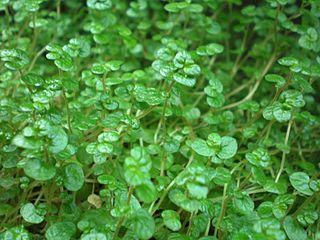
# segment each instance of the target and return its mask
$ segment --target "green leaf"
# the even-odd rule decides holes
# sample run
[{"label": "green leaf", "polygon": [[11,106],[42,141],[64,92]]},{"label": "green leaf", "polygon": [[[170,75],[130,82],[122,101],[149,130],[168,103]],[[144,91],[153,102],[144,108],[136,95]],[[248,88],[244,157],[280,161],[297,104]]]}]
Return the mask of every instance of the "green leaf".
[{"label": "green leaf", "polygon": [[218,153],[217,154],[219,158],[224,159],[229,159],[236,155],[237,149],[238,147],[237,142],[234,138],[227,136],[225,136],[221,138],[221,147]]},{"label": "green leaf", "polygon": [[73,71],[74,69],[74,65],[71,58],[66,54],[63,54],[60,58],[55,60],[54,62],[57,67],[63,71],[70,72],[68,71]]},{"label": "green leaf", "polygon": [[315,210],[314,211],[313,205],[311,205],[309,206],[304,208],[297,216],[297,218],[298,222],[304,226],[307,226],[313,224],[317,221],[319,217],[319,213]]},{"label": "green leaf", "polygon": [[24,82],[28,85],[36,87],[40,87],[44,85],[44,80],[40,75],[32,73],[29,73],[25,75],[22,78],[23,82]]},{"label": "green leaf", "polygon": [[195,13],[201,13],[203,10],[203,6],[200,4],[193,3],[189,5],[187,9],[188,9],[188,11]]},{"label": "green leaf", "polygon": [[172,2],[174,3],[169,3],[164,6],[164,8],[166,11],[176,13],[188,7],[189,4],[186,2]]},{"label": "green leaf", "polygon": [[272,113],[275,118],[278,122],[285,122],[290,120],[292,115],[290,110],[287,110],[285,106],[280,104],[277,104],[272,107]]},{"label": "green leaf", "polygon": [[215,172],[213,180],[215,184],[222,186],[225,184],[230,183],[232,178],[231,174],[229,170],[223,167],[217,167]]},{"label": "green leaf", "polygon": [[273,205],[272,211],[275,217],[279,219],[283,218],[286,214],[287,210],[287,208],[286,204],[282,203],[277,203]]},{"label": "green leaf", "polygon": [[214,150],[208,146],[206,141],[202,139],[198,138],[192,142],[191,146],[194,151],[200,155],[203,156],[209,157],[215,154]]},{"label": "green leaf", "polygon": [[101,233],[88,233],[90,234],[86,234],[81,237],[81,240],[107,240],[107,238],[105,234]]},{"label": "green leaf", "polygon": [[307,238],[307,234],[305,230],[290,216],[288,216],[284,219],[284,223],[283,223],[285,231],[287,235],[290,240],[306,240]]},{"label": "green leaf", "polygon": [[78,164],[74,163],[69,163],[71,164],[66,165],[63,170],[63,183],[66,188],[70,191],[77,191],[83,186],[84,182],[84,174],[82,169]]},{"label": "green leaf", "polygon": [[90,55],[90,51],[91,49],[89,41],[85,38],[81,37],[79,38],[74,38],[70,39],[68,44],[64,46],[63,47],[62,49],[72,57],[79,57],[77,56],[84,58],[89,56]]},{"label": "green leaf", "polygon": [[272,179],[273,180],[269,179],[271,180],[267,180],[265,184],[263,184],[263,188],[268,192],[279,194],[285,194],[287,191],[287,187],[288,187],[286,182],[282,181],[277,182],[277,183]]},{"label": "green leaf", "polygon": [[130,165],[132,166],[127,166],[125,170],[125,178],[128,183],[134,186],[140,185],[146,183],[149,179],[150,177],[148,173],[147,174],[144,172],[140,170],[138,166],[136,166]]},{"label": "green leaf", "polygon": [[101,63],[94,63],[91,69],[92,73],[101,75],[107,72],[107,70],[105,64]]},{"label": "green leaf", "polygon": [[207,197],[208,191],[208,187],[199,185],[200,184],[191,183],[187,183],[187,188],[189,193],[191,197],[198,199],[205,199]]},{"label": "green leaf", "polygon": [[[97,149],[100,153],[104,154],[105,153],[109,154],[112,153],[113,149],[113,145],[110,143],[103,142],[105,143],[101,143],[97,145]],[[106,156],[102,156],[100,157],[104,157]],[[97,155],[99,155],[98,153]]]},{"label": "green leaf", "polygon": [[270,161],[270,157],[266,149],[260,147],[260,148],[257,149],[250,153],[247,153],[245,156],[248,161],[252,164],[256,166],[260,166],[264,168],[268,167],[271,163]]},{"label": "green leaf", "polygon": [[313,194],[313,192],[310,188],[309,183],[310,183],[310,179],[308,175],[306,173],[302,172],[296,172],[292,174],[289,177],[291,185],[299,192],[306,195],[310,195],[309,196]]},{"label": "green leaf", "polygon": [[179,151],[180,145],[180,141],[176,139],[172,138],[167,138],[163,146],[165,150],[169,153],[174,153]]},{"label": "green leaf", "polygon": [[110,9],[112,6],[112,1],[110,0],[87,0],[87,6],[90,8],[99,10],[103,10]]},{"label": "green leaf", "polygon": [[274,119],[273,111],[274,107],[272,104],[271,106],[267,106],[263,111],[263,116],[266,120],[270,120]]},{"label": "green leaf", "polygon": [[115,71],[119,70],[121,66],[123,63],[123,61],[117,60],[111,60],[113,61],[109,61],[105,64],[106,68],[112,70],[110,71]]},{"label": "green leaf", "polygon": [[37,224],[41,223],[44,219],[44,217],[43,216],[38,214],[36,207],[31,203],[27,203],[22,206],[20,210],[21,215],[25,221],[29,222],[30,223]]},{"label": "green leaf", "polygon": [[183,68],[184,73],[185,73],[192,76],[197,75],[199,75],[201,72],[201,67],[200,69],[199,65],[195,64],[190,64],[192,65],[188,65]]},{"label": "green leaf", "polygon": [[180,217],[177,212],[176,212],[172,210],[166,210],[162,212],[161,215],[163,219],[163,221],[166,227],[173,231],[178,231],[180,230],[182,226],[180,221]]},{"label": "green leaf", "polygon": [[55,127],[51,129],[49,135],[48,133],[48,137],[50,140],[49,148],[48,148],[50,152],[54,153],[58,153],[64,150],[68,144],[68,137],[64,130],[62,128],[58,127]]},{"label": "green leaf", "polygon": [[15,136],[12,141],[12,144],[19,147],[27,149],[39,149],[42,145],[42,141],[39,139],[35,139],[31,137],[26,137],[21,134],[19,134]]},{"label": "green leaf", "polygon": [[4,203],[0,203],[0,216],[4,216],[8,214],[14,210],[14,207],[9,204]]},{"label": "green leaf", "polygon": [[48,228],[45,234],[47,240],[70,240],[72,237],[76,232],[76,226],[71,222],[59,222],[55,223]]},{"label": "green leaf", "polygon": [[277,74],[267,74],[265,77],[266,81],[276,83],[276,87],[279,88],[285,85],[286,81],[283,77]]},{"label": "green leaf", "polygon": [[189,212],[193,212],[199,210],[200,206],[200,204],[198,200],[194,199],[189,199],[181,190],[177,189],[172,189],[169,194],[169,198],[171,201],[172,202],[178,206]]},{"label": "green leaf", "polygon": [[225,99],[223,94],[221,93],[217,93],[213,96],[215,97],[207,97],[207,101],[208,105],[214,108],[218,108],[222,107],[225,102]]},{"label": "green leaf", "polygon": [[20,49],[3,49],[1,50],[0,51],[0,57],[1,61],[5,62],[4,66],[10,70],[17,70],[21,69],[26,65],[29,63],[29,59],[28,54],[24,51]]},{"label": "green leaf", "polygon": [[31,240],[33,239],[31,235],[25,228],[23,225],[20,225],[10,228],[2,234],[0,236],[2,239],[9,240],[14,240],[18,239],[25,240]]},{"label": "green leaf", "polygon": [[62,49],[58,44],[50,43],[50,44],[46,46],[46,50],[50,52],[46,54],[46,57],[51,60],[54,60],[55,65],[60,69],[67,72],[69,71],[73,71],[75,67],[69,54]]},{"label": "green leaf", "polygon": [[190,121],[200,118],[201,114],[200,110],[198,108],[194,108],[190,106],[186,106],[183,110],[183,114],[182,114],[186,119]]},{"label": "green leaf", "polygon": [[215,43],[211,43],[211,44],[203,46],[198,47],[196,51],[197,54],[201,56],[207,56],[219,54],[223,52],[224,51],[224,47],[222,45]]},{"label": "green leaf", "polygon": [[244,214],[248,214],[252,212],[254,209],[254,203],[251,198],[247,194],[243,192],[244,193],[237,193],[234,198],[233,201],[233,205],[236,210],[240,213]]},{"label": "green leaf", "polygon": [[135,188],[136,193],[138,198],[142,201],[147,203],[151,203],[152,202],[156,199],[157,195],[157,191],[154,185],[151,181],[147,181],[149,182],[140,185]]},{"label": "green leaf", "polygon": [[291,66],[298,65],[299,63],[299,62],[296,58],[288,56],[289,57],[284,57],[279,59],[278,62],[280,65],[287,66]]},{"label": "green leaf", "polygon": [[46,181],[51,179],[55,176],[56,172],[56,171],[55,167],[46,162],[44,162],[39,159],[28,159],[24,165],[23,168],[26,175],[37,180],[42,181]]},{"label": "green leaf", "polygon": [[173,79],[177,82],[181,84],[189,87],[193,87],[195,85],[196,81],[195,79],[184,74],[175,73],[173,76]]},{"label": "green leaf", "polygon": [[125,178],[127,182],[131,185],[135,186],[143,184],[148,182],[150,177],[149,172],[152,166],[151,159],[144,148],[140,147],[136,146],[138,147],[134,147],[131,151],[131,157],[127,157],[125,160],[125,164],[124,168],[125,172]]},{"label": "green leaf", "polygon": [[295,90],[289,90],[282,92],[279,98],[279,99],[283,101],[290,106],[300,108],[304,106],[305,104],[305,102],[303,98],[303,95],[299,92]]},{"label": "green leaf", "polygon": [[133,93],[138,102],[145,102],[152,106],[160,104],[164,102],[165,97],[163,93],[154,88],[147,88],[140,84],[135,86]]},{"label": "green leaf", "polygon": [[150,239],[153,235],[155,231],[155,224],[154,220],[148,211],[142,208],[140,208],[133,213],[128,220],[129,229],[133,231],[140,239]]}]

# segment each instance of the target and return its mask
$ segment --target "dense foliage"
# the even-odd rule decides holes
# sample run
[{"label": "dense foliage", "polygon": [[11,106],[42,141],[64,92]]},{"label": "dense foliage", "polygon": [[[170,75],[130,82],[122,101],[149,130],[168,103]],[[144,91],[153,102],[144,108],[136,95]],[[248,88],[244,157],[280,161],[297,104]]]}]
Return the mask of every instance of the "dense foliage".
[{"label": "dense foliage", "polygon": [[138,239],[177,240],[249,240],[311,240],[320,239],[320,176],[319,172],[320,136],[320,0],[268,0],[254,1],[238,0],[189,0],[171,1],[149,0],[0,0],[0,202],[0,240],[20,240],[39,239],[58,240],[81,239],[85,240]]}]

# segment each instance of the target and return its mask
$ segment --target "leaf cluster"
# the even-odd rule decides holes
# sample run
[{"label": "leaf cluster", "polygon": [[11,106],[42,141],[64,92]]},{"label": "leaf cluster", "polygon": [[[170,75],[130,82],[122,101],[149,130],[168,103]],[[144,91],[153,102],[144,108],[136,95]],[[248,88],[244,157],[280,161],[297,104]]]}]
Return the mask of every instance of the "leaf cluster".
[{"label": "leaf cluster", "polygon": [[274,240],[303,240],[320,239],[320,97],[320,1],[268,0],[264,1],[224,0],[85,0],[0,0],[0,240],[34,240],[38,239],[59,240],[136,240],[140,239],[173,240],[241,240],[253,239]]}]

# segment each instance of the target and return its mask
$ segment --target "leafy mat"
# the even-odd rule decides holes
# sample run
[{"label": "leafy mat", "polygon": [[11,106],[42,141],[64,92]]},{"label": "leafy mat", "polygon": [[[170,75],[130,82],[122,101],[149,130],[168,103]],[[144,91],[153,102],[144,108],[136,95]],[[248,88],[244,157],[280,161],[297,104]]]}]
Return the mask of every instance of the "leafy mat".
[{"label": "leafy mat", "polygon": [[87,240],[146,239],[169,240],[286,240],[320,240],[320,191],[319,166],[320,142],[320,0],[270,0],[258,1],[236,0],[188,0],[182,1],[138,0],[0,0],[0,234],[0,240],[22,240],[37,239],[60,240],[80,239]]}]

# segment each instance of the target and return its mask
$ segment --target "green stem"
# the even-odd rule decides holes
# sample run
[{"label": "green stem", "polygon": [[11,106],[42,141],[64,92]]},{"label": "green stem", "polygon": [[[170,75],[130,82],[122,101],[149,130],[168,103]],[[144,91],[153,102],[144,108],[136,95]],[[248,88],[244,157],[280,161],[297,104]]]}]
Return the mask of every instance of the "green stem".
[{"label": "green stem", "polygon": [[68,129],[70,132],[71,133],[72,133],[71,120],[71,116],[70,109],[68,104],[68,100],[65,92],[63,88],[62,92],[65,102],[67,114],[67,121]]},{"label": "green stem", "polygon": [[[115,231],[112,239],[114,240],[117,239],[120,229],[125,219],[125,216],[124,216],[120,218],[117,224],[116,229]],[[129,206],[132,196],[133,190],[134,190],[133,186],[129,186],[128,195],[127,203]]]},{"label": "green stem", "polygon": [[239,101],[225,106],[219,109],[221,112],[221,110],[225,110],[236,107],[249,100],[252,99],[252,98],[260,85],[264,76],[265,76],[275,61],[276,59],[276,54],[273,54],[261,72],[261,73],[252,89],[251,90],[247,95],[246,97]]},{"label": "green stem", "polygon": [[316,198],[316,196],[320,194],[320,192],[317,192],[315,193],[311,196],[306,199],[299,207],[292,215],[292,217],[296,217],[299,212],[307,205],[315,198]]},{"label": "green stem", "polygon": [[[276,184],[278,182],[282,173],[283,172],[286,158],[286,153],[284,152],[283,151],[282,158],[279,171],[275,180]],[[288,124],[285,140],[284,144],[287,145],[288,143],[289,138],[290,134],[291,127],[293,122],[293,120],[291,119]]]},{"label": "green stem", "polygon": [[224,217],[225,212],[226,208],[227,198],[228,198],[227,196],[227,192],[228,184],[224,184],[223,196],[223,200],[222,200],[220,213],[217,223],[216,227],[215,225],[214,237],[217,237],[217,234],[221,223]]},{"label": "green stem", "polygon": [[56,11],[57,15],[57,19],[60,19],[61,5],[61,0],[57,0]]},{"label": "green stem", "polygon": [[173,81],[172,81],[169,86],[167,90],[166,90],[168,94],[168,95],[165,100],[162,113],[162,116],[160,120],[154,136],[154,142],[157,143],[158,141],[158,135],[160,131],[162,125],[163,125],[164,133],[164,138],[165,136],[166,131],[165,120],[165,113],[168,103],[168,98],[169,100],[171,90],[175,82]]},{"label": "green stem", "polygon": [[210,229],[211,225],[211,220],[209,217],[206,229],[204,236],[208,236],[209,234]]},{"label": "green stem", "polygon": [[[155,201],[152,203],[149,209],[149,211],[151,214],[152,215],[158,210],[162,203],[165,198],[169,192],[170,190],[174,185],[176,180],[184,171],[182,171],[174,178],[164,191],[161,196],[157,204],[153,209],[153,207],[155,203]],[[189,160],[184,169],[186,169],[190,166],[193,161],[194,157],[194,154],[192,154],[189,159]]]}]

